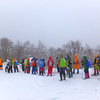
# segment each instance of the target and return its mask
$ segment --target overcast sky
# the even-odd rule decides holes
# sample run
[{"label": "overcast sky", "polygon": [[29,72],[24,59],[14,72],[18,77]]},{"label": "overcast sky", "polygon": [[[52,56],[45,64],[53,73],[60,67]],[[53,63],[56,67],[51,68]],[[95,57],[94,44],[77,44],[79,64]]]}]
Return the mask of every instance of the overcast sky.
[{"label": "overcast sky", "polygon": [[88,44],[92,47],[97,47],[95,46],[100,45],[100,0],[0,0],[0,38],[5,37],[6,37],[10,39],[15,42],[18,40],[22,42],[24,42],[27,40],[28,40],[36,45],[37,45],[38,41],[39,40],[40,40],[48,47],[52,46],[57,48],[62,46],[64,44],[71,40],[81,40],[83,44],[83,45]]}]

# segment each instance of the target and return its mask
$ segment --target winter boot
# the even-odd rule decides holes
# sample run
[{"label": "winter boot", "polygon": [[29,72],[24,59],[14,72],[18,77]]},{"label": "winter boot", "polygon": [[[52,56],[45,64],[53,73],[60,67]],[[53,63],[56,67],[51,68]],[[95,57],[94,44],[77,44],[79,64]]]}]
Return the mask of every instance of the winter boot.
[{"label": "winter boot", "polygon": [[99,70],[97,70],[97,75],[99,75]]},{"label": "winter boot", "polygon": [[71,71],[71,77],[73,77],[73,73]]},{"label": "winter boot", "polygon": [[26,70],[24,70],[24,73],[26,73]]},{"label": "winter boot", "polygon": [[96,75],[96,70],[94,70],[94,75]]},{"label": "winter boot", "polygon": [[27,70],[27,74],[29,74],[29,70]]},{"label": "winter boot", "polygon": [[71,75],[69,71],[68,75],[69,73],[69,78],[71,78]]},{"label": "winter boot", "polygon": [[77,69],[77,74],[79,74],[79,69]]},{"label": "winter boot", "polygon": [[73,74],[75,74],[75,69],[73,69]]},{"label": "winter boot", "polygon": [[96,73],[94,73],[94,76],[96,76]]},{"label": "winter boot", "polygon": [[62,75],[60,75],[60,81],[62,81]]},{"label": "winter boot", "polygon": [[64,74],[63,77],[64,75],[64,80],[66,80],[66,76]]},{"label": "winter boot", "polygon": [[90,78],[89,75],[89,73],[87,73],[88,78]]},{"label": "winter boot", "polygon": [[43,74],[43,70],[42,73],[43,77],[44,75]]},{"label": "winter boot", "polygon": [[41,75],[41,71],[39,71],[39,75]]}]

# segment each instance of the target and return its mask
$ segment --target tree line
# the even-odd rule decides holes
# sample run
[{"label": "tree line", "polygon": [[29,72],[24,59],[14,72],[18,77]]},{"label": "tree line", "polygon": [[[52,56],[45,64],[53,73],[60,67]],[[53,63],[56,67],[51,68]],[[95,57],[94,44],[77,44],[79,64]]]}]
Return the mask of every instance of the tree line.
[{"label": "tree line", "polygon": [[88,57],[91,61],[92,63],[94,59],[94,56],[95,54],[100,55],[100,45],[96,46],[98,47],[92,48],[87,44],[84,46],[82,46],[82,42],[78,40],[76,41],[74,41],[72,40],[62,45],[61,47],[57,48],[53,47],[47,48],[44,43],[41,42],[43,41],[38,41],[38,44],[36,45],[32,43],[31,44],[29,40],[27,40],[27,41],[23,43],[19,41],[18,41],[15,43],[9,39],[5,37],[3,38],[1,38],[0,41],[0,57],[4,59],[2,60],[5,60],[10,58],[14,59],[15,57],[19,63],[23,60],[21,59],[26,59],[28,57],[35,57],[39,60],[41,57],[45,59],[47,62],[48,57],[51,56],[53,56],[51,57],[55,60],[53,61],[56,61],[56,57],[60,57],[58,56],[62,53],[66,58],[67,54],[71,54],[69,55],[73,58],[71,59],[74,59],[74,55],[77,54],[79,59],[81,59],[84,57],[82,56],[87,56],[87,59]]}]

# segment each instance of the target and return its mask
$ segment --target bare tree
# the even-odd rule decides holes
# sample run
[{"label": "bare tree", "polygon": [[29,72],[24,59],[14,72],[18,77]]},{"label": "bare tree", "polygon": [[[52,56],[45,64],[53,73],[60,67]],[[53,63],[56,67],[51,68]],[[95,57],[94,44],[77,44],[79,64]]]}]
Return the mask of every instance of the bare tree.
[{"label": "bare tree", "polygon": [[1,55],[0,56],[4,59],[8,59],[9,58],[9,54],[12,49],[13,42],[7,38],[4,38],[0,39],[0,53]]}]

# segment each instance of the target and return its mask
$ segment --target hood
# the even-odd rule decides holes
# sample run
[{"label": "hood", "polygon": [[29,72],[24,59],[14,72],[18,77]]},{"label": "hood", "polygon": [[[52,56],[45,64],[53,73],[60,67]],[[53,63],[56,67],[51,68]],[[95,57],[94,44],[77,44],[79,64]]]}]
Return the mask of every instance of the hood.
[{"label": "hood", "polygon": [[50,59],[52,59],[51,55],[49,58]]},{"label": "hood", "polygon": [[26,59],[29,60],[29,58]]},{"label": "hood", "polygon": [[67,58],[70,59],[70,55],[68,54],[67,53]]},{"label": "hood", "polygon": [[74,55],[75,58],[77,58],[77,55]]},{"label": "hood", "polygon": [[41,59],[40,57],[40,61],[43,61],[42,57]]},{"label": "hood", "polygon": [[65,60],[67,60],[67,57],[65,57]]},{"label": "hood", "polygon": [[14,61],[16,61],[16,58],[14,58]]},{"label": "hood", "polygon": [[85,56],[83,56],[83,59],[86,60],[88,58]]},{"label": "hood", "polygon": [[94,55],[95,58],[97,58],[97,55]]},{"label": "hood", "polygon": [[60,54],[60,58],[63,58],[63,54]]},{"label": "hood", "polygon": [[0,58],[1,61],[3,59],[1,58]]}]

